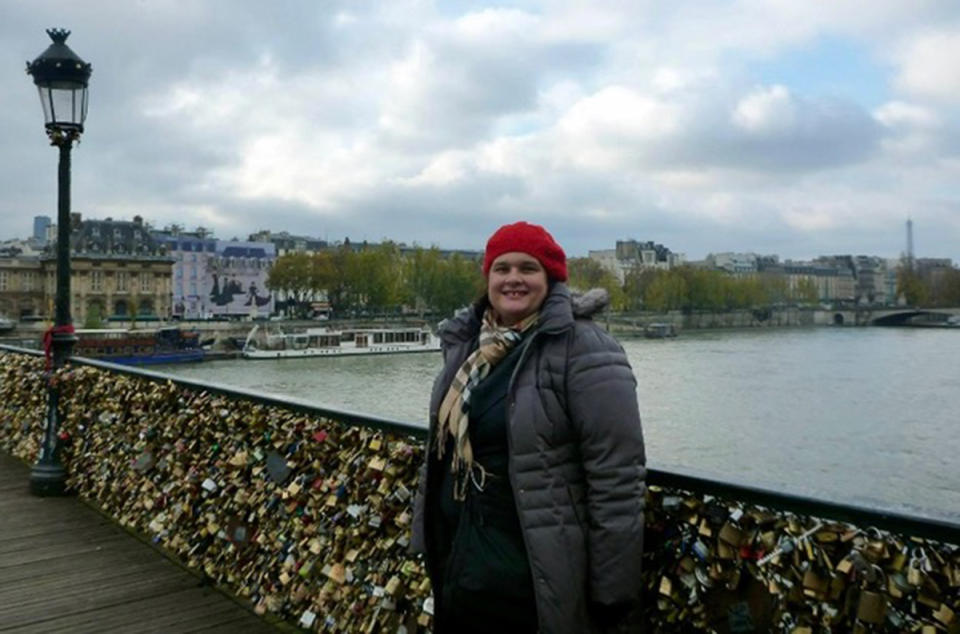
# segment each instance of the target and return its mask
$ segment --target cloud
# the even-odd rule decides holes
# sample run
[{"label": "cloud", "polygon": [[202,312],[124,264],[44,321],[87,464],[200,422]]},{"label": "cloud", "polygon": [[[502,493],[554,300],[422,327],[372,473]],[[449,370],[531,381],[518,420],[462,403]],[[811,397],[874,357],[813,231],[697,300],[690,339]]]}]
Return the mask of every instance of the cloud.
[{"label": "cloud", "polygon": [[960,101],[960,26],[951,29],[935,30],[922,32],[907,38],[900,48],[897,60],[899,71],[895,81],[898,88],[909,94],[955,103]]},{"label": "cloud", "polygon": [[[226,12],[218,2],[92,0],[84,6],[39,0],[6,6],[0,36],[0,80],[10,89],[0,92],[0,149],[6,168],[0,177],[0,229],[6,237],[29,232],[29,216],[54,209],[55,154],[45,143],[35,93],[19,64],[45,48],[42,28],[62,23],[73,29],[70,44],[94,66],[87,133],[74,155],[74,206],[88,216],[144,216],[158,225],[193,218],[228,237],[267,228],[339,238],[395,239],[476,249],[497,225],[521,217],[547,224],[572,255],[609,246],[622,237],[653,239],[695,257],[718,250],[781,251],[783,256],[852,251],[896,255],[904,216],[912,214],[930,249],[960,259],[957,212],[957,47],[960,5],[933,1],[845,0],[823,4],[780,0],[683,3],[551,0],[503,3],[355,2],[269,4],[238,0]],[[815,50],[825,38],[852,44],[832,51],[857,50],[887,90],[880,105],[863,97],[858,82],[834,83],[830,95],[765,73],[758,69],[787,52]]]},{"label": "cloud", "polygon": [[729,95],[705,91],[669,96],[642,93],[637,90],[617,86],[606,88],[577,102],[561,118],[556,127],[554,155],[585,169],[612,169],[677,170],[714,167],[731,169],[800,171],[821,169],[863,161],[871,155],[879,138],[880,130],[870,114],[853,104],[832,100],[799,99],[782,86],[760,87],[730,102]]}]

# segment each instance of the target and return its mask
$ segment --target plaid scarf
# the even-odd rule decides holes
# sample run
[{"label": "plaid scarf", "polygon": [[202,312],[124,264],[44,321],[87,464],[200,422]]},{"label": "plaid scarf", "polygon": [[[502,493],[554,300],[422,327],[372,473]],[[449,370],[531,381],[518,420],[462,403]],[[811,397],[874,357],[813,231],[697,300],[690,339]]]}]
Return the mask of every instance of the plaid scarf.
[{"label": "plaid scarf", "polygon": [[[438,429],[436,449],[438,458],[442,458],[449,437],[453,439],[453,453],[450,471],[458,476],[454,488],[454,499],[465,500],[467,482],[471,481],[482,490],[487,473],[479,463],[475,463],[468,432],[470,398],[473,389],[488,375],[490,371],[522,338],[524,333],[538,321],[539,313],[534,313],[512,327],[498,326],[493,308],[488,308],[484,314],[480,331],[478,348],[464,362],[458,370],[438,411]],[[474,476],[474,467],[478,467],[480,474],[479,483]]]}]

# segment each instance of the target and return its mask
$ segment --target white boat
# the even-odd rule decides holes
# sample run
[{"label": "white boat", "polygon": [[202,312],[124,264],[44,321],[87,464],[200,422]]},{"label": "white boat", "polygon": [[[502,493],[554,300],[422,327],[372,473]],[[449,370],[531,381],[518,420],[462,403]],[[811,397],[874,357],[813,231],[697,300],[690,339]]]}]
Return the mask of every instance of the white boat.
[{"label": "white boat", "polygon": [[440,339],[426,328],[395,328],[334,330],[326,328],[309,328],[302,332],[286,333],[280,331],[272,332],[265,328],[261,331],[258,323],[248,334],[241,353],[242,357],[248,359],[270,359],[347,356],[379,354],[392,354],[440,351]]}]

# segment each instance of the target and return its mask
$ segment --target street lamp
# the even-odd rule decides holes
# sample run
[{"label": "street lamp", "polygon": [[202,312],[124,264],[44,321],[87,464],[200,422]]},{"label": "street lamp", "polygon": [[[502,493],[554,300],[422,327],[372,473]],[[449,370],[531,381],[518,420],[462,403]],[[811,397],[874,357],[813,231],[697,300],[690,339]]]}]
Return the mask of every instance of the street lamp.
[{"label": "street lamp", "polygon": [[92,66],[80,58],[64,43],[71,32],[61,29],[47,29],[47,33],[53,42],[45,51],[32,62],[28,62],[26,70],[32,77],[38,89],[44,113],[46,131],[52,145],[59,147],[58,192],[57,265],[55,319],[54,325],[44,336],[48,359],[52,348],[53,364],[52,369],[48,366],[48,401],[43,443],[39,458],[31,470],[30,489],[36,495],[62,495],[66,488],[66,472],[59,457],[58,414],[59,388],[54,378],[57,369],[62,368],[69,357],[75,340],[70,312],[70,234],[71,230],[70,179],[70,158],[73,141],[79,141],[87,111],[87,88]]}]

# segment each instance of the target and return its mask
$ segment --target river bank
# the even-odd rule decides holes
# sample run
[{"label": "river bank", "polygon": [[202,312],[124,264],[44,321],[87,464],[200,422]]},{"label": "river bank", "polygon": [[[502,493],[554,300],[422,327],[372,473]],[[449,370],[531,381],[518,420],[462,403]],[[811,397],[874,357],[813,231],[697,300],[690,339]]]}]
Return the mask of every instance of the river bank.
[{"label": "river bank", "polygon": [[608,331],[616,335],[635,336],[643,336],[646,328],[652,324],[669,324],[677,332],[685,330],[742,330],[762,328],[775,328],[802,327],[831,324],[831,320],[822,318],[818,319],[817,313],[822,311],[792,307],[788,308],[752,310],[738,310],[722,312],[703,312],[685,313],[681,311],[672,311],[665,313],[608,314],[599,318]]}]

